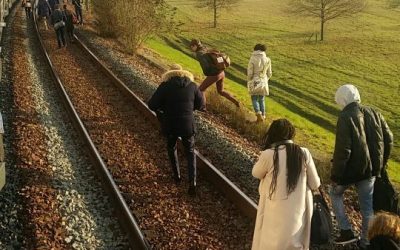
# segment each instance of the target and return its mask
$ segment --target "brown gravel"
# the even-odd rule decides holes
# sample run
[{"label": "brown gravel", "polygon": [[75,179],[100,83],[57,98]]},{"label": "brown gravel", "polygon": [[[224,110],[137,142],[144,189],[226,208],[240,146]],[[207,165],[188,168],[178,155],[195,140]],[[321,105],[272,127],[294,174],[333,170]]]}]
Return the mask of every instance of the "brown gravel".
[{"label": "brown gravel", "polygon": [[34,101],[32,96],[29,73],[26,69],[29,68],[27,63],[26,46],[27,37],[23,32],[25,20],[21,16],[25,13],[18,10],[12,29],[13,40],[12,51],[12,76],[14,93],[15,109],[16,111],[13,125],[15,133],[15,137],[14,146],[17,153],[17,163],[16,168],[20,169],[21,177],[24,182],[24,188],[20,191],[26,211],[21,216],[25,219],[27,239],[29,240],[26,244],[29,249],[54,249],[69,248],[63,243],[65,234],[61,223],[61,219],[57,210],[57,204],[55,191],[51,185],[52,173],[46,157],[47,154],[45,142],[44,128],[40,123],[34,107]]}]

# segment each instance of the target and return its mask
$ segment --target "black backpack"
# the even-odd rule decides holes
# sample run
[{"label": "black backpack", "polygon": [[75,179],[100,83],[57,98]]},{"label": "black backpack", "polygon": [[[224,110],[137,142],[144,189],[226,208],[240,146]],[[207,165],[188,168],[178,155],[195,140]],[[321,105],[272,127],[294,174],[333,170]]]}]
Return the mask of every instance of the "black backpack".
[{"label": "black backpack", "polygon": [[382,173],[380,178],[376,178],[374,186],[373,201],[373,208],[376,212],[381,210],[393,213],[400,215],[400,194],[395,190],[388,177],[386,169],[383,169]]},{"label": "black backpack", "polygon": [[314,207],[311,223],[311,232],[310,241],[312,245],[321,245],[329,243],[333,230],[332,218],[330,212],[329,208],[324,198],[323,190],[322,192],[321,188],[319,194],[314,195],[313,199]]}]

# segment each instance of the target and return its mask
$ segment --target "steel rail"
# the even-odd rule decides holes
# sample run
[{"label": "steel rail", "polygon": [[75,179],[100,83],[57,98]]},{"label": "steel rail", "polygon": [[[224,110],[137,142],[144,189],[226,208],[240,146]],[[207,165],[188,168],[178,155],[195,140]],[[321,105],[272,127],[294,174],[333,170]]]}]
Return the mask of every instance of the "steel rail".
[{"label": "steel rail", "polygon": [[40,44],[40,48],[44,55],[61,98],[68,112],[69,116],[75,127],[88,147],[91,158],[106,188],[116,210],[121,225],[126,231],[130,245],[134,249],[151,249],[150,245],[141,230],[133,214],[122,195],[112,177],[88,133],[77,113],[60,79],[58,74],[53,65],[44,45],[43,40],[39,31],[37,21],[36,15],[34,15],[34,24],[38,40]]},{"label": "steel rail", "polygon": [[[195,149],[196,159],[198,164],[199,170],[214,186],[218,187],[223,194],[240,209],[242,213],[250,218],[255,220],[257,212],[257,205],[233,183],[214,166],[199,152]],[[80,46],[92,59],[93,61],[97,63],[105,74],[108,75],[115,85],[124,95],[132,101],[132,102],[153,125],[159,127],[159,122],[154,112],[149,109],[146,103],[145,103],[118,78],[90,49],[75,35],[76,44]]]}]

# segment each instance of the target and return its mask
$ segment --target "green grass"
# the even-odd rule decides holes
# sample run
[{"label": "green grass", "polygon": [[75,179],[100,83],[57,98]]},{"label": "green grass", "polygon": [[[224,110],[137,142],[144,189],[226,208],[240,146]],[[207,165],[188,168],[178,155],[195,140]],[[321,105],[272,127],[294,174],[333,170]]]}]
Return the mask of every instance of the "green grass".
[{"label": "green grass", "polygon": [[[400,92],[399,76],[400,54],[400,11],[387,9],[382,1],[368,1],[368,7],[365,12],[352,18],[334,20],[326,25],[325,42],[316,42],[308,37],[313,33],[318,32],[319,24],[314,20],[301,17],[288,16],[284,10],[285,0],[243,0],[239,6],[229,12],[223,12],[217,29],[211,28],[212,18],[211,12],[195,8],[192,1],[184,1],[170,0],[169,2],[178,8],[178,18],[184,22],[181,33],[173,36],[161,36],[148,41],[146,45],[157,52],[169,62],[177,62],[201,77],[199,64],[193,59],[186,43],[192,38],[198,38],[207,44],[226,52],[231,58],[233,64],[227,71],[226,89],[232,92],[251,110],[251,105],[245,84],[247,63],[253,46],[259,42],[268,44],[268,55],[272,59],[273,76],[270,82],[271,96],[267,99],[268,115],[273,118],[285,117],[291,120],[300,132],[299,141],[322,157],[325,161],[331,157],[334,141],[334,132],[337,115],[339,111],[333,100],[336,89],[345,82],[349,82],[357,86],[361,93],[362,103],[378,108],[384,115],[396,139],[400,134],[400,107],[398,99]],[[391,177],[400,184],[400,150],[399,143],[395,141],[392,157],[396,162],[391,162]]]}]

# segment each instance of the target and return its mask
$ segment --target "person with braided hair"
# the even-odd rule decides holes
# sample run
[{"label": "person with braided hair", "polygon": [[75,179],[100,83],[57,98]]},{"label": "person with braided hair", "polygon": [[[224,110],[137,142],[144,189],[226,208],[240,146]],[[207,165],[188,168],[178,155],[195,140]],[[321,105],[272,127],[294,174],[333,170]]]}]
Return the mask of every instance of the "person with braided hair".
[{"label": "person with braided hair", "polygon": [[252,250],[274,250],[309,249],[310,239],[311,222],[313,210],[313,197],[312,190],[317,190],[320,185],[320,180],[312,157],[308,149],[301,147],[293,142],[295,134],[295,127],[286,119],[279,119],[272,122],[264,138],[264,149],[261,153],[258,160],[254,166],[252,172],[253,176],[260,180],[259,189],[260,196],[254,233],[253,238]]}]

